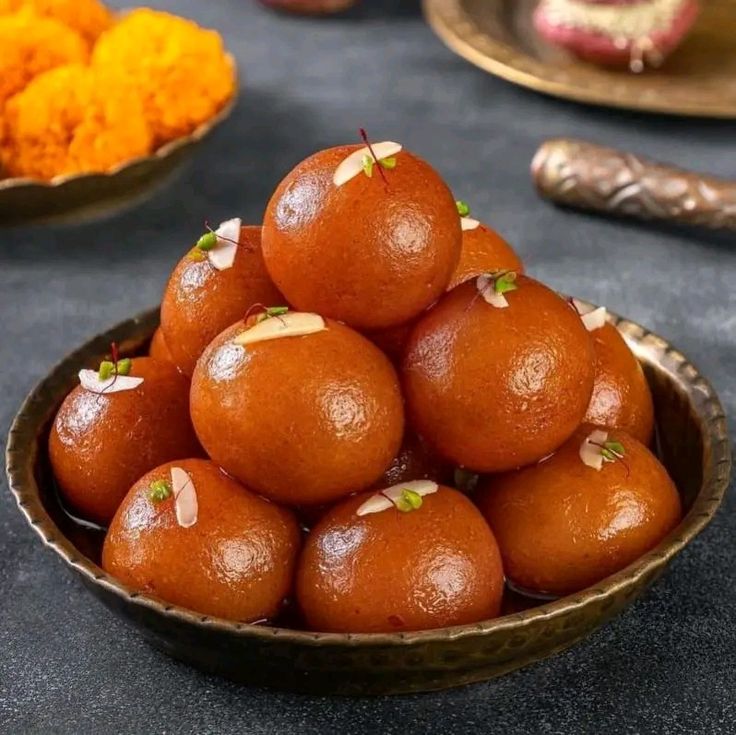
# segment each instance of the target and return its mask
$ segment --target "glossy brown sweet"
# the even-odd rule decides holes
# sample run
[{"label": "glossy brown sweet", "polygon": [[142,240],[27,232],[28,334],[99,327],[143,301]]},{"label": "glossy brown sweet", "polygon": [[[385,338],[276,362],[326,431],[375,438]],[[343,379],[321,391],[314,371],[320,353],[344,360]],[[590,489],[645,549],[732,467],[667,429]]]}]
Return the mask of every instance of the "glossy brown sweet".
[{"label": "glossy brown sweet", "polygon": [[192,378],[191,413],[199,438],[212,459],[247,486],[279,502],[296,505],[312,505],[327,502],[372,485],[398,452],[403,432],[403,407],[396,373],[388,360],[373,344],[352,329],[327,319],[327,330],[300,337],[289,337],[242,346],[235,345],[232,339],[246,329],[242,324],[235,325],[218,336],[203,353]]},{"label": "glossy brown sweet", "polygon": [[161,327],[174,362],[184,374],[191,377],[197,360],[208,343],[224,329],[243,317],[254,304],[272,306],[284,304],[284,299],[269,277],[264,265],[261,249],[261,227],[246,226],[241,228],[240,239],[233,266],[224,270],[215,269],[207,259],[193,259],[189,253],[180,260],[169,278],[161,303]]},{"label": "glossy brown sweet", "polygon": [[173,365],[173,359],[164,338],[161,327],[158,327],[154,333],[149,346],[149,356],[156,359],[172,363]]},{"label": "glossy brown sweet", "polygon": [[143,474],[167,461],[202,454],[190,421],[188,406],[188,381],[172,364],[147,357],[132,359],[130,375],[144,378],[144,382],[132,390],[100,395],[85,389],[80,385],[74,388],[62,404],[54,420],[49,439],[49,454],[53,471],[63,498],[72,509],[86,519],[107,525],[128,490]]},{"label": "glossy brown sweet", "polygon": [[360,517],[355,512],[372,493],[368,492],[345,500],[330,511],[309,534],[299,562],[297,576],[297,599],[309,629],[326,632],[390,632],[428,629],[479,621],[494,617],[499,613],[503,588],[503,571],[495,539],[479,512],[467,498],[453,489],[441,487],[437,493],[425,496],[420,508],[406,513],[393,508]]},{"label": "glossy brown sweet", "polygon": [[584,425],[551,458],[531,467],[485,479],[476,495],[478,505],[494,531],[500,547],[507,578],[518,587],[529,591],[563,595],[578,591],[623,568],[657,545],[681,519],[681,505],[677,490],[661,464],[645,446],[623,431],[610,431],[608,438],[620,442],[625,450],[622,461],[606,462],[600,471],[583,464],[579,454],[581,444],[595,427]]},{"label": "glossy brown sweet", "polygon": [[508,270],[523,273],[523,265],[521,260],[510,245],[496,232],[491,228],[481,223],[479,227],[472,230],[466,230],[462,232],[462,243],[460,259],[449,284],[449,288],[453,288],[463,282],[484,273]]},{"label": "glossy brown sweet", "polygon": [[362,146],[352,145],[322,150],[301,163],[279,184],[266,209],[263,226],[263,254],[269,273],[289,302],[301,310],[317,312],[363,330],[384,328],[407,322],[428,306],[446,289],[460,256],[461,232],[455,202],[446,184],[427,163],[404,149],[395,156],[396,168],[381,170],[386,178],[385,183],[376,165],[370,178],[362,172],[339,187],[333,183],[333,174],[341,162]]},{"label": "glossy brown sweet", "polygon": [[409,428],[405,434],[399,451],[374,487],[378,489],[389,487],[407,481],[425,479],[441,483],[451,483],[453,476],[453,469],[449,462],[440,457],[434,449],[420,436]]},{"label": "glossy brown sweet", "polygon": [[609,323],[591,333],[595,355],[595,378],[592,397],[584,419],[590,423],[622,429],[643,443],[648,445],[651,440],[654,426],[654,412],[652,396],[641,366],[616,328]]},{"label": "glossy brown sweet", "polygon": [[383,329],[366,332],[365,336],[384,352],[395,365],[400,365],[403,358],[403,354],[406,343],[413,328],[414,320],[411,322]]},{"label": "glossy brown sweet", "polygon": [[[103,546],[102,564],[104,569],[129,586],[204,614],[249,622],[275,617],[291,589],[294,567],[300,544],[300,532],[293,514],[244,488],[211,462],[199,459],[186,459],[163,465],[148,473],[133,486],[120,506],[111,524]],[[152,501],[150,486],[153,481],[170,481],[170,469],[175,466],[187,472],[195,489],[198,507],[197,522],[187,529],[178,524],[173,495],[159,502]]]},{"label": "glossy brown sweet", "polygon": [[517,280],[518,290],[507,293],[508,308],[495,308],[480,296],[474,280],[461,285],[444,296],[415,326],[406,348],[402,373],[410,420],[415,429],[445,457],[456,464],[479,472],[495,472],[515,468],[541,459],[561,445],[582,421],[591,395],[594,375],[592,342],[579,317],[557,294],[537,281],[522,275]]}]

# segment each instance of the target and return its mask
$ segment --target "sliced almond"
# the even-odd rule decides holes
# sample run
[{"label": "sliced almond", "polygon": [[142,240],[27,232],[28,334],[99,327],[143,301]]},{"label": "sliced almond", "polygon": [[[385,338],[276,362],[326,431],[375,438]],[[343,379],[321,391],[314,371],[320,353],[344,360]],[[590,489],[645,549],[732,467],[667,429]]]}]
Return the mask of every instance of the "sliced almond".
[{"label": "sliced almond", "polygon": [[470,217],[461,217],[461,227],[462,231],[469,231],[477,229],[481,223],[477,220]]},{"label": "sliced almond", "polygon": [[504,294],[500,294],[495,291],[494,280],[492,277],[486,274],[482,274],[476,278],[476,287],[485,301],[496,308],[507,308],[509,304]]},{"label": "sliced almond", "polygon": [[401,144],[389,141],[383,141],[372,145],[373,152],[376,154],[374,158],[369,147],[363,147],[355,151],[349,155],[339,164],[334,173],[333,178],[333,182],[337,187],[341,186],[363,172],[363,161],[365,156],[371,157],[376,163],[381,160],[388,158],[397,154],[403,149]]},{"label": "sliced almond", "polygon": [[580,447],[579,454],[582,461],[585,465],[594,469],[599,472],[603,465],[604,459],[602,452],[602,447],[608,439],[608,433],[604,431],[596,429],[589,436],[585,438]]},{"label": "sliced almond", "polygon": [[217,244],[211,250],[207,251],[207,256],[212,266],[218,270],[226,270],[233,266],[240,236],[241,226],[241,218],[233,218],[222,223],[215,232],[217,239]]},{"label": "sliced almond", "polygon": [[184,528],[188,528],[196,524],[198,516],[198,502],[195,487],[190,475],[184,470],[178,467],[172,467],[170,472],[173,492],[175,501],[175,511],[178,524]]},{"label": "sliced almond", "polygon": [[104,380],[99,380],[99,373],[94,370],[84,369],[79,371],[78,376],[82,387],[95,393],[101,393],[110,394],[134,389],[143,383],[144,379],[141,377],[117,375]]},{"label": "sliced almond", "polygon": [[318,314],[302,312],[288,312],[283,315],[270,317],[261,321],[235,337],[233,343],[240,345],[245,345],[282,338],[303,336],[327,330],[324,319]]},{"label": "sliced almond", "polygon": [[409,490],[423,497],[437,492],[439,487],[437,483],[429,480],[417,480],[398,484],[380,491],[372,496],[361,505],[356,512],[357,516],[362,516],[383,511],[392,507],[397,507],[404,490]]},{"label": "sliced almond", "polygon": [[604,326],[607,321],[607,311],[605,307],[589,307],[578,300],[573,298],[572,300],[576,310],[577,310],[586,329],[591,332]]}]

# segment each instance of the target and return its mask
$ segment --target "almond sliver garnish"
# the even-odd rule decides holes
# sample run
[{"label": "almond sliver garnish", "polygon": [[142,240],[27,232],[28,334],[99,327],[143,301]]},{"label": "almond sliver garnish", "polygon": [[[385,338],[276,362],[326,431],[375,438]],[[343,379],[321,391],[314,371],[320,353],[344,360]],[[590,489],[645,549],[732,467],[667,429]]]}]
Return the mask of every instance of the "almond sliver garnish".
[{"label": "almond sliver garnish", "polygon": [[333,178],[333,182],[337,187],[341,186],[363,172],[363,161],[365,156],[368,156],[377,162],[395,155],[402,150],[402,145],[391,141],[385,141],[374,144],[371,146],[376,157],[374,157],[369,147],[363,147],[355,151],[349,155],[339,164],[334,173]]},{"label": "almond sliver garnish", "polygon": [[588,331],[591,332],[604,326],[607,320],[607,311],[605,307],[589,307],[578,300],[573,298],[573,304],[580,315],[581,320]]},{"label": "almond sliver garnish", "polygon": [[173,492],[175,501],[175,511],[178,524],[184,528],[188,528],[196,524],[198,516],[198,502],[195,488],[192,480],[189,474],[181,468],[177,467],[172,467],[170,472]]},{"label": "almond sliver garnish", "polygon": [[589,436],[585,438],[580,447],[579,454],[582,461],[585,465],[594,469],[600,471],[603,465],[604,459],[602,452],[602,447],[608,439],[608,432],[600,430],[594,430]]},{"label": "almond sliver garnish", "polygon": [[95,393],[99,393],[110,394],[134,389],[144,382],[144,378],[126,375],[114,375],[104,380],[100,380],[98,371],[87,369],[79,370],[78,376],[82,387]]},{"label": "almond sliver garnish", "polygon": [[462,231],[468,231],[477,229],[481,223],[477,220],[470,217],[461,217],[461,227]]},{"label": "almond sliver garnish", "polygon": [[280,316],[274,316],[264,319],[235,337],[233,343],[240,345],[245,345],[282,338],[303,336],[327,330],[324,319],[317,314],[304,312],[288,312]]},{"label": "almond sliver garnish", "polygon": [[226,270],[233,266],[240,236],[241,224],[241,218],[234,218],[229,220],[222,222],[215,232],[217,239],[217,245],[206,253],[211,265],[218,270]]},{"label": "almond sliver garnish", "polygon": [[392,486],[373,495],[360,506],[355,513],[359,516],[362,516],[383,511],[392,507],[395,507],[401,498],[404,490],[409,490],[423,497],[437,492],[439,487],[437,483],[429,480],[416,480],[402,483]]},{"label": "almond sliver garnish", "polygon": [[476,278],[476,287],[485,301],[496,308],[507,308],[509,304],[504,294],[500,294],[495,291],[495,286],[494,281],[489,275],[483,274]]}]

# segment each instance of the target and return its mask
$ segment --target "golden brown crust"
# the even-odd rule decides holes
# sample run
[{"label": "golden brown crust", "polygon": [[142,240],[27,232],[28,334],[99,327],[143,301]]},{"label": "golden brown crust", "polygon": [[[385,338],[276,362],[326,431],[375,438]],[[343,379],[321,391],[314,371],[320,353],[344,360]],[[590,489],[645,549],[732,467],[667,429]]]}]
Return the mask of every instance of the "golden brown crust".
[{"label": "golden brown crust", "polygon": [[338,632],[389,632],[427,629],[474,622],[494,617],[499,613],[503,588],[503,572],[496,542],[482,516],[467,498],[453,489],[441,487],[437,493],[425,496],[419,509],[404,514],[394,508],[360,517],[355,512],[372,493],[365,493],[345,500],[324,516],[307,538],[297,571],[297,598],[310,630]]},{"label": "golden brown crust", "polygon": [[255,343],[245,347],[233,344],[233,338],[245,329],[238,324],[225,331],[208,346],[197,366],[192,380],[191,411],[197,434],[213,460],[246,485],[279,502],[297,505],[309,505],[327,502],[371,485],[389,464],[399,448],[403,432],[403,406],[396,374],[387,358],[365,338],[342,324],[326,319],[327,330],[308,335]]},{"label": "golden brown crust", "polygon": [[604,426],[614,427],[625,431],[646,445],[651,441],[654,425],[654,410],[652,396],[641,366],[616,328],[609,323],[591,333],[595,355],[595,379],[592,397],[585,418],[586,422]]},{"label": "golden brown crust", "polygon": [[[274,618],[291,589],[293,572],[300,543],[300,532],[293,514],[245,489],[210,461],[197,459],[186,459],[163,465],[148,473],[133,486],[118,509],[105,540],[102,563],[106,570],[124,583],[170,602],[202,613],[246,622]],[[177,524],[173,495],[157,504],[150,497],[150,484],[156,480],[170,481],[170,471],[175,465],[189,474],[196,492],[198,507],[197,522],[187,529]]]},{"label": "golden brown crust", "polygon": [[155,359],[171,363],[173,364],[174,362],[165,340],[161,327],[158,327],[154,333],[149,346],[149,356]]},{"label": "golden brown crust", "polygon": [[340,187],[332,182],[337,165],[361,146],[343,146],[322,151],[301,162],[278,186],[266,209],[263,230],[263,253],[270,275],[289,301],[301,310],[316,312],[343,321],[359,329],[377,329],[405,323],[429,306],[447,287],[460,255],[461,231],[454,199],[445,183],[427,163],[405,150],[396,155],[396,168],[384,171],[388,183],[384,183],[377,166],[371,178],[361,173]]},{"label": "golden brown crust", "polygon": [[209,342],[225,329],[244,317],[250,307],[258,303],[268,306],[285,304],[284,298],[272,282],[266,271],[261,250],[261,227],[246,226],[242,227],[233,267],[223,270],[215,269],[207,259],[195,260],[188,254],[181,259],[170,276],[161,303],[161,327],[174,362],[185,375],[191,377],[197,360]]},{"label": "golden brown crust", "polygon": [[132,390],[103,395],[98,395],[79,386],[75,387],[63,402],[55,418],[49,438],[49,454],[53,470],[63,497],[71,507],[85,518],[106,525],[129,489],[144,473],[165,462],[178,458],[201,455],[201,450],[190,421],[188,405],[188,381],[171,364],[148,357],[132,359],[130,375],[144,378],[143,384]]},{"label": "golden brown crust", "polygon": [[580,445],[595,427],[584,425],[548,460],[521,470],[483,479],[475,500],[496,534],[508,579],[525,590],[563,595],[578,591],[621,569],[654,547],[680,521],[681,509],[679,495],[667,472],[647,448],[625,432],[612,430],[608,438],[622,443],[625,449],[623,462],[604,463],[600,472],[585,465],[579,457]]},{"label": "golden brown crust", "polygon": [[401,374],[412,425],[448,460],[478,472],[497,472],[533,462],[555,450],[570,436],[585,415],[593,385],[593,351],[590,337],[578,316],[558,295],[534,279],[518,276],[518,290],[505,294],[510,307],[502,309],[491,306],[480,297],[474,281],[466,282],[446,295],[417,322],[407,345]]}]

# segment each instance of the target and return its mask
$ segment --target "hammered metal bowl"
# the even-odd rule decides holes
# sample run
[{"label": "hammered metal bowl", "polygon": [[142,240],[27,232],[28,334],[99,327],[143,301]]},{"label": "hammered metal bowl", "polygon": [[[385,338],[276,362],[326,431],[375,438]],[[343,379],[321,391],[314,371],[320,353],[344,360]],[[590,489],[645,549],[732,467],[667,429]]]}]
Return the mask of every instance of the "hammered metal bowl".
[{"label": "hammered metal bowl", "polygon": [[57,500],[47,458],[47,438],[50,424],[61,401],[76,383],[78,370],[100,360],[114,340],[126,354],[143,352],[158,322],[158,311],[149,311],[101,334],[67,356],[26,398],[12,425],[7,448],[7,470],[10,488],[24,516],[46,545],[59,555],[101,601],[135,626],[154,647],[202,669],[243,682],[291,690],[344,695],[383,694],[434,690],[485,680],[533,663],[575,644],[636,599],[663,572],[670,560],[708,524],[722,501],[729,480],[731,460],[725,416],[718,398],[710,384],[685,357],[660,337],[627,320],[610,315],[643,364],[654,395],[658,427],[658,452],[680,490],[686,514],[679,526],[653,550],[622,571],[577,594],[477,624],[413,633],[377,634],[321,634],[285,628],[243,624],[198,614],[130,589],[104,572],[97,563],[101,533],[77,525],[63,512]]},{"label": "hammered metal bowl", "polygon": [[[162,145],[149,155],[125,161],[105,172],[90,172],[57,176],[48,181],[29,178],[0,178],[0,225],[55,222],[79,222],[107,215],[145,200],[172,177],[193,154],[202,141],[221,123],[229,117],[238,99],[238,81],[236,76],[234,93],[224,106],[211,118],[198,126],[193,132]],[[227,54],[233,68],[237,68],[234,58]]]}]

